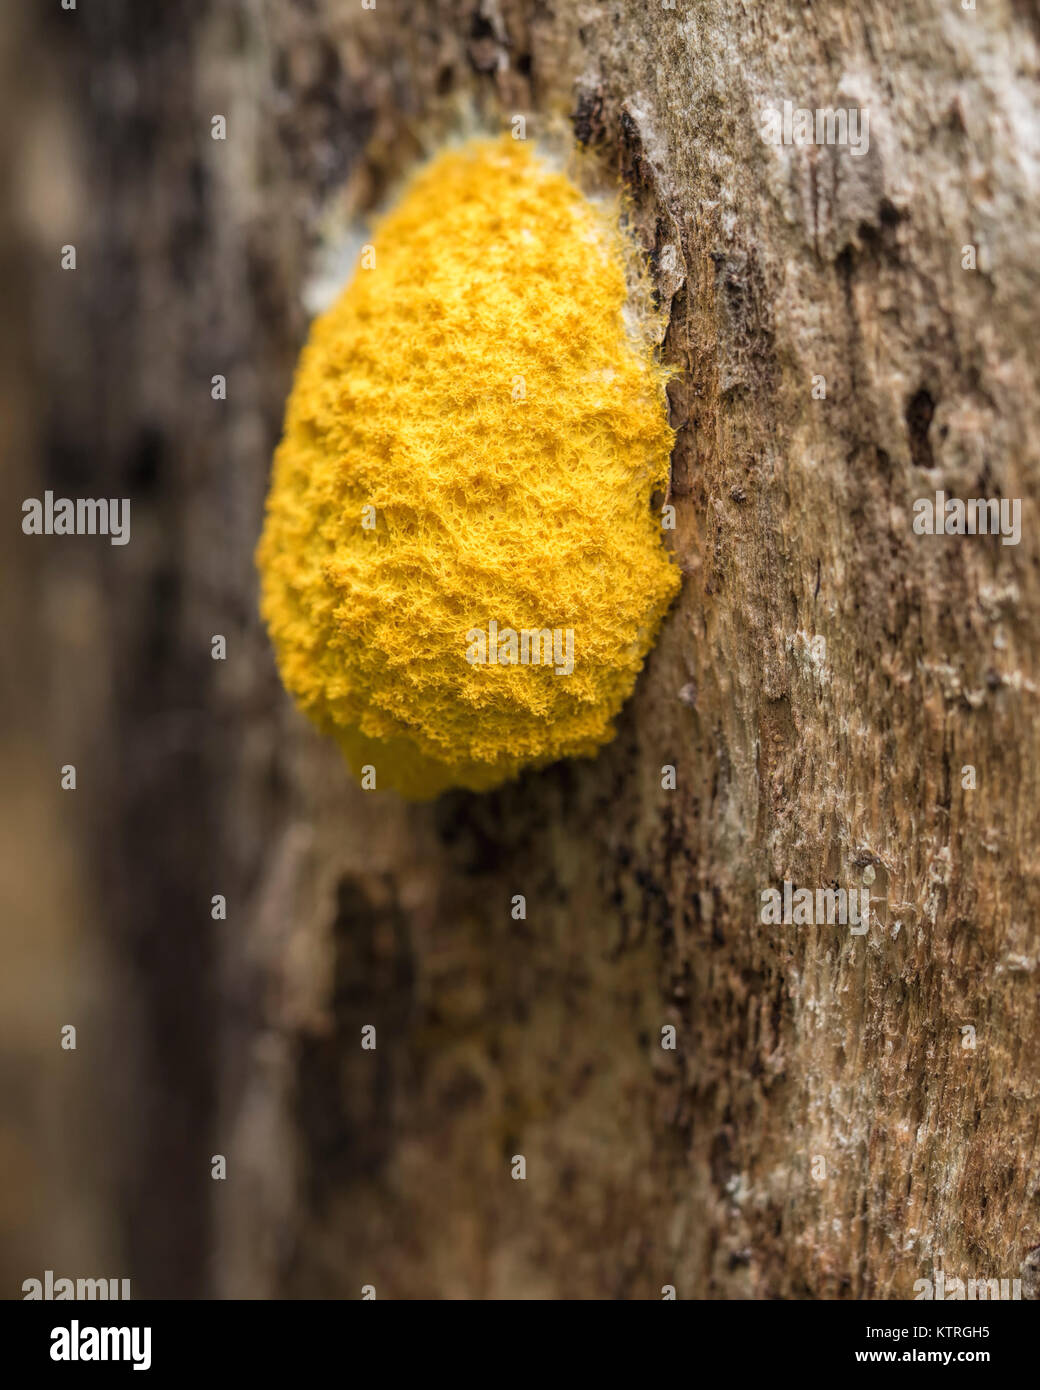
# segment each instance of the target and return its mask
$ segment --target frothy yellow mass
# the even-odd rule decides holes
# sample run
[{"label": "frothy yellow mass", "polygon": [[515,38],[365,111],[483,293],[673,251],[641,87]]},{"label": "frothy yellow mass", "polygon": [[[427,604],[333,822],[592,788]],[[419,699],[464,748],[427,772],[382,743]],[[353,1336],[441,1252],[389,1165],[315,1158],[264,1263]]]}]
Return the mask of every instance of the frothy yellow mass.
[{"label": "frothy yellow mass", "polygon": [[[334,306],[315,321],[300,358],[275,461],[258,557],[262,607],[284,683],[304,712],[339,742],[356,774],[371,764],[377,785],[423,799],[452,786],[482,790],[562,757],[589,755],[608,740],[680,580],[651,507],[651,493],[666,482],[673,435],[667,421],[663,371],[623,324],[626,287],[623,243],[615,225],[562,174],[544,165],[525,143],[507,138],[448,150],[420,171],[376,230],[374,266],[361,266]],[[545,658],[549,633],[560,652],[571,632],[574,668]],[[502,633],[542,633],[513,648]],[[480,661],[478,631],[488,652]]]}]

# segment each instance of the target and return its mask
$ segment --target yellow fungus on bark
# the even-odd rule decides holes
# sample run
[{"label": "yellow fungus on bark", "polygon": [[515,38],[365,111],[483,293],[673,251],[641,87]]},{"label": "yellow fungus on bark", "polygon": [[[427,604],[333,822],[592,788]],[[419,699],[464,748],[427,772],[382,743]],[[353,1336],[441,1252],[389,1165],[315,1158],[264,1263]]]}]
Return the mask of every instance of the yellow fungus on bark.
[{"label": "yellow fungus on bark", "polygon": [[680,583],[650,498],[666,482],[672,442],[664,390],[667,377],[648,344],[625,330],[626,247],[615,222],[522,142],[506,138],[449,149],[417,173],[373,236],[374,253],[328,311],[315,320],[300,358],[275,459],[258,557],[262,608],[284,684],[304,711],[339,742],[355,772],[374,766],[377,784],[421,800],[453,786],[481,790],[566,756],[590,755],[614,736],[614,723]]}]

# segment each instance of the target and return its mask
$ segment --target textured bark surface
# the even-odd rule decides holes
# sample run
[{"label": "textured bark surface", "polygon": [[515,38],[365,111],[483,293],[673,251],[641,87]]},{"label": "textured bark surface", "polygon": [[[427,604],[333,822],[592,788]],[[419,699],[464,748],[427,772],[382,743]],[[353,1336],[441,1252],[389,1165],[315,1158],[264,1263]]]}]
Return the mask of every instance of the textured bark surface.
[{"label": "textured bark surface", "polygon": [[[11,573],[35,576],[47,622],[26,640],[51,667],[50,737],[94,767],[73,825],[57,792],[46,805],[87,878],[84,935],[112,958],[98,1032],[112,1052],[78,1057],[111,1127],[93,1141],[108,1176],[98,1220],[115,1212],[140,1294],[379,1297],[661,1297],[906,1297],[931,1272],[1012,1279],[1040,1234],[1040,881],[1037,281],[1040,260],[1037,12],[1025,3],[722,4],[406,3],[315,3],[194,7],[191,21],[154,7],[99,3],[47,19],[27,122],[61,199],[17,176],[33,302],[24,311],[40,378],[11,405],[38,433],[13,488],[133,497],[135,540],[126,548],[15,549]],[[670,320],[662,351],[684,374],[672,385],[674,542],[686,584],[611,744],[597,760],[556,767],[487,796],[453,795],[418,809],[355,787],[335,753],[289,707],[256,616],[252,561],[268,467],[314,280],[340,240],[442,137],[508,127],[520,113],[533,140],[573,130],[604,177],[624,184]],[[761,924],[761,891],[782,885],[858,887],[873,874],[871,930]],[[913,534],[912,502],[941,488],[953,496],[1022,499],[1022,540]],[[869,110],[869,151],[764,144],[761,111],[783,103]],[[82,246],[74,290],[55,268],[64,241]],[[229,636],[228,662],[210,661],[211,634]],[[211,894],[228,895],[228,922],[210,921]],[[228,1181],[210,1182],[212,1153],[228,1155]],[[377,1052],[360,1050],[361,1025],[378,1026]],[[209,139],[212,114],[227,115],[227,142]],[[216,372],[228,375],[228,401],[209,399]]]}]

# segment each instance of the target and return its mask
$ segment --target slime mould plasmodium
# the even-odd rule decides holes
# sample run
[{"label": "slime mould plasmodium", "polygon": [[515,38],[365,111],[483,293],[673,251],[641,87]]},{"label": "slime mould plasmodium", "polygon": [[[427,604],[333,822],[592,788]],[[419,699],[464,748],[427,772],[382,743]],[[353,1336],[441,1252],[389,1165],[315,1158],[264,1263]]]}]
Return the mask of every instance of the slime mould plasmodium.
[{"label": "slime mould plasmodium", "polygon": [[617,221],[521,142],[507,138],[448,149],[419,171],[374,232],[374,253],[328,311],[314,321],[298,366],[275,459],[258,559],[263,609],[283,682],[302,710],[338,741],[356,774],[373,766],[378,783],[420,800],[452,787],[488,790],[527,768],[593,752],[607,742],[680,581],[650,499],[666,483],[673,440],[665,394],[668,375],[638,331],[626,327],[626,247]]}]

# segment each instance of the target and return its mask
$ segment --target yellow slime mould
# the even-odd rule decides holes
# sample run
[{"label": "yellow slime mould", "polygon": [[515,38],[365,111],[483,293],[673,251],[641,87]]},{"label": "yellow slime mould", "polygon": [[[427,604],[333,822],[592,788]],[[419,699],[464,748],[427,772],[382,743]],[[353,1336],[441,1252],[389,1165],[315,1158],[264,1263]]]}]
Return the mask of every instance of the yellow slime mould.
[{"label": "yellow slime mould", "polygon": [[299,362],[277,451],[258,554],[262,607],[283,682],[305,714],[338,741],[362,785],[395,788],[409,798],[427,799],[452,786],[482,791],[563,757],[590,755],[608,741],[680,580],[651,507],[651,494],[666,483],[674,435],[667,422],[666,369],[656,363],[650,346],[626,329],[626,246],[614,220],[521,142],[505,137],[446,150],[414,176],[396,207],[383,219],[350,285],[313,325]]}]

